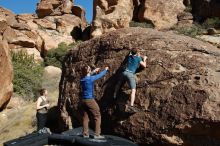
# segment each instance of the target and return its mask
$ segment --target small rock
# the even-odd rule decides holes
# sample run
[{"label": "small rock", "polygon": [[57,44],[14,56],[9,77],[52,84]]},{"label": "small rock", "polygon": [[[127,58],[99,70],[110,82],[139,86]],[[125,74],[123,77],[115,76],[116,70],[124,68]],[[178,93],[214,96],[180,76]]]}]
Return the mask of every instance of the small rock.
[{"label": "small rock", "polygon": [[214,28],[209,28],[207,31],[208,35],[214,35],[220,33]]}]

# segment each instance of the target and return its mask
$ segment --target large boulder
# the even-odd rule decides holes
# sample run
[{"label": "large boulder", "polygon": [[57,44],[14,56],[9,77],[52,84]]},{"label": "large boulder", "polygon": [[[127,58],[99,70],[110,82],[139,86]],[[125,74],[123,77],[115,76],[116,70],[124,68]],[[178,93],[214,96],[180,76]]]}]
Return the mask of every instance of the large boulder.
[{"label": "large boulder", "polygon": [[133,15],[133,0],[94,0],[94,4],[93,9],[94,13],[92,25],[92,29],[91,36],[94,37],[102,35],[104,33],[121,28],[129,27],[129,23],[132,19]]},{"label": "large boulder", "polygon": [[156,0],[158,1],[152,0],[143,0],[142,2],[141,0],[140,8],[138,14],[138,18],[140,22],[146,22],[144,21],[150,22],[154,25],[156,29],[165,29],[170,28],[178,22],[177,16],[179,13],[184,11],[185,7],[182,0]]},{"label": "large boulder", "polygon": [[193,22],[193,15],[189,12],[181,12],[183,13],[179,13],[178,16],[178,26],[182,27],[187,26],[192,26]]},{"label": "large boulder", "polygon": [[4,37],[2,38],[8,41],[13,40],[11,39],[16,39],[17,38],[17,34],[16,31],[9,26],[7,26],[2,35]]},{"label": "large boulder", "polygon": [[24,23],[29,26],[30,29],[33,30],[40,29],[40,27],[35,21],[34,23],[35,18],[36,20],[37,18],[36,14],[18,14],[20,15],[16,15],[16,20],[20,23],[24,24]]},{"label": "large boulder", "polygon": [[85,14],[86,13],[84,9],[80,6],[75,5],[75,6],[72,7],[72,13],[76,16],[77,16],[81,19],[82,23],[82,26],[86,27],[87,24]]},{"label": "large boulder", "polygon": [[0,27],[1,25],[0,30],[0,34],[4,34],[3,33],[8,26],[9,25],[14,23],[15,21],[16,23],[15,14],[8,10],[2,7],[0,7]]},{"label": "large boulder", "polygon": [[55,7],[58,7],[60,4],[61,3],[57,0],[52,0],[48,1],[44,0],[41,0],[40,3],[37,4],[37,7],[36,12],[39,18],[46,17],[44,16],[49,16],[53,11],[54,6]]},{"label": "large boulder", "polygon": [[82,20],[78,17],[74,15],[66,14],[62,16],[57,16],[55,17],[56,21],[56,27],[58,28],[56,28],[58,32],[60,32],[62,34],[71,35],[71,34],[74,30],[74,28],[78,28],[83,29],[85,26],[83,21],[80,21]]},{"label": "large boulder", "polygon": [[12,39],[8,42],[11,44],[14,44],[19,46],[33,48],[35,47],[35,42],[29,38],[25,36],[20,36],[14,39]]},{"label": "large boulder", "polygon": [[15,14],[9,10],[5,8],[1,7],[0,8],[0,16],[1,18],[4,17],[9,25],[14,24],[12,23],[16,22],[15,15],[17,14]]},{"label": "large boulder", "polygon": [[62,13],[67,14],[71,14],[72,13],[73,1],[74,0],[64,0],[62,4],[61,11]]},{"label": "large boulder", "polygon": [[[220,102],[220,64],[220,50],[210,44],[188,37],[174,34],[171,32],[161,32],[151,29],[131,28],[121,29],[107,33],[99,37],[80,44],[67,54],[64,60],[60,85],[60,93],[58,105],[60,113],[60,124],[64,131],[68,126],[68,116],[70,116],[75,120],[81,121],[81,115],[79,111],[80,106],[78,106],[80,97],[80,79],[81,67],[85,64],[95,67],[99,67],[103,68],[106,66],[110,66],[110,72],[104,77],[96,82],[95,88],[96,98],[101,108],[102,116],[102,129],[103,133],[116,134],[130,139],[140,144],[152,144],[165,143],[175,145],[190,145],[197,146],[213,144],[219,145],[219,138],[220,110],[219,106]],[[125,57],[129,52],[128,48],[135,47],[141,49],[141,53],[148,56],[147,65],[146,69],[140,69],[137,75],[137,91],[135,103],[138,112],[134,114],[127,113],[124,106],[129,103],[129,95],[130,91],[127,84],[122,87],[118,94],[116,101],[112,100],[115,87],[119,78],[118,73]]]},{"label": "large boulder", "polygon": [[206,18],[211,17],[219,17],[220,19],[220,14],[219,9],[220,11],[220,5],[219,0],[193,0],[191,1],[192,7],[192,12],[198,17]]},{"label": "large boulder", "polygon": [[60,68],[52,66],[48,66],[44,68],[43,78],[42,87],[47,89],[50,94],[50,99],[48,100],[53,101],[54,105],[57,103],[57,99],[59,98],[57,98],[59,95],[58,96],[59,92],[59,83],[61,75],[61,71],[62,72]]},{"label": "large boulder", "polygon": [[43,45],[41,51],[43,53],[44,53],[51,49],[57,48],[60,43],[65,42],[66,44],[70,44],[75,41],[73,40],[71,35],[62,35],[58,32],[55,30],[39,30],[37,31],[40,36],[41,37],[43,41]]},{"label": "large boulder", "polygon": [[51,20],[46,18],[46,17],[43,19],[34,19],[33,22],[37,24],[39,28],[45,29],[49,29],[56,30],[56,23],[52,21],[49,21]]},{"label": "large boulder", "polygon": [[71,14],[72,12],[73,0],[41,0],[40,3],[37,4],[37,7],[36,12],[39,18],[42,18],[46,16],[53,15],[54,15]]},{"label": "large boulder", "polygon": [[0,111],[5,108],[9,101],[13,92],[13,83],[12,85],[13,73],[12,64],[10,56],[9,51],[8,45],[6,41],[2,41],[1,39],[0,44],[0,73],[1,71],[0,80],[0,86],[1,84],[0,93]]}]

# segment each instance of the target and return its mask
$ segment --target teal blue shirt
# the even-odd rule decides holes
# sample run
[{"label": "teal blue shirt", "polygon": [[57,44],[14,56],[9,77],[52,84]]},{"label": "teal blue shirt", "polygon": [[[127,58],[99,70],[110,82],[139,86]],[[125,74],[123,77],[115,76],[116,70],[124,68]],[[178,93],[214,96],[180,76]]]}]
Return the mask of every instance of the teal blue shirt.
[{"label": "teal blue shirt", "polygon": [[128,56],[126,68],[125,70],[134,74],[135,74],[136,71],[139,66],[141,61],[142,61],[141,57],[132,55]]}]

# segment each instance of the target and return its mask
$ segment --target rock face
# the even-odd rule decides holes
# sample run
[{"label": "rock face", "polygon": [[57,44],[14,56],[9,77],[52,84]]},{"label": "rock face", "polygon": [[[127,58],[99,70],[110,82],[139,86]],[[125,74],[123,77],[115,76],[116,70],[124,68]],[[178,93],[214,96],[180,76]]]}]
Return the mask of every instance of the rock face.
[{"label": "rock face", "polygon": [[53,15],[72,14],[70,13],[72,13],[71,9],[72,11],[73,1],[71,0],[41,0],[40,3],[37,4],[37,7],[36,12],[39,18],[42,18],[46,16]]},{"label": "rock face", "polygon": [[216,34],[218,35],[203,35],[197,36],[198,38],[204,41],[208,42],[212,44],[220,47],[220,34]]},{"label": "rock face", "polygon": [[[12,93],[12,86],[11,82],[12,78],[12,68],[9,55],[8,57],[8,51],[12,51],[15,52],[21,50],[25,50],[29,55],[33,55],[36,61],[42,61],[42,54],[43,54],[50,49],[57,48],[59,43],[64,42],[68,44],[75,42],[77,40],[73,37],[75,34],[74,30],[77,28],[82,31],[86,25],[85,13],[82,9],[78,7],[74,7],[72,0],[52,0],[50,1],[42,0],[38,6],[37,10],[39,17],[34,14],[21,14],[17,15],[10,11],[4,8],[0,7],[0,43],[1,47],[0,54],[0,69],[1,73],[0,82],[1,87],[0,92],[0,111],[4,108],[9,100]],[[48,12],[51,5],[52,13]],[[74,11],[77,14],[73,14]],[[44,18],[38,18],[42,16]],[[78,35],[82,34],[77,34]]]},{"label": "rock face", "polygon": [[[38,16],[31,14],[22,14],[16,15],[10,11],[6,9],[0,7],[0,22],[1,26],[0,31],[0,38],[7,40],[10,49],[14,51],[21,50],[27,50],[28,54],[33,54],[36,60],[42,60],[41,55],[47,51],[58,46],[59,43],[64,42],[68,44],[72,43],[77,40],[74,37],[74,30],[77,28],[82,33],[87,24],[86,25],[85,13],[83,9],[79,7],[73,5],[72,0],[52,0],[48,1],[44,0],[40,0],[42,1],[38,4],[37,11]],[[49,13],[50,5],[52,8],[52,13]],[[80,33],[76,35],[81,35]]]},{"label": "rock face", "polygon": [[121,28],[128,27],[129,27],[129,23],[132,19],[133,15],[133,0],[94,0],[93,12],[94,14],[92,25],[92,31],[91,36],[94,37],[99,36],[104,33],[107,32]]},{"label": "rock face", "polygon": [[158,1],[152,0],[143,0],[145,1],[141,1],[140,8],[138,15],[139,21],[143,22],[144,21],[148,21],[152,23],[157,29],[166,29],[171,27],[177,23],[178,22],[177,15],[185,9],[185,7],[182,0],[156,0]]},{"label": "rock face", "polygon": [[87,25],[86,22],[85,13],[86,13],[84,9],[80,6],[73,6],[72,8],[72,12],[74,15],[79,17],[80,19],[81,17],[82,22],[86,23],[85,24],[82,25],[85,26]]},{"label": "rock face", "polygon": [[179,13],[178,16],[178,26],[182,26],[180,27],[187,26],[192,26],[193,20],[193,15],[189,12],[181,12],[183,13]]},{"label": "rock face", "polygon": [[[101,67],[110,66],[110,72],[103,78],[97,81],[95,87],[96,98],[101,108],[102,114],[102,126],[103,133],[117,134],[130,139],[142,145],[163,143],[177,145],[190,145],[197,146],[213,144],[214,145],[219,145],[219,138],[220,110],[219,106],[220,102],[220,79],[220,50],[209,44],[184,36],[176,35],[170,32],[160,32],[151,29],[131,28],[126,29],[121,29],[106,34],[100,37],[82,43],[67,54],[64,61],[60,85],[60,93],[58,105],[60,112],[60,120],[63,130],[68,127],[68,116],[72,116],[74,120],[80,120],[80,105],[78,107],[80,91],[80,78],[81,68],[84,63],[94,67]],[[129,95],[130,91],[127,84],[122,87],[118,94],[116,101],[112,99],[115,87],[119,78],[120,67],[125,57],[129,52],[128,47],[136,47],[140,49],[142,54],[149,56],[147,61],[148,67],[145,69],[140,69],[137,75],[137,91],[135,104],[139,111],[134,114],[129,114],[125,112],[125,105],[129,103]]]},{"label": "rock face", "polygon": [[53,103],[55,104],[57,103],[57,99],[59,92],[58,94],[59,88],[58,90],[60,78],[61,76],[61,71],[62,73],[61,69],[53,66],[48,66],[44,68],[43,78],[42,87],[47,89],[50,94],[49,100]]},{"label": "rock face", "polygon": [[[94,0],[93,12],[94,14],[92,25],[92,29],[91,36],[93,37],[100,36],[100,35],[105,33],[116,29],[129,27],[129,24],[131,20],[137,21],[140,22],[145,22],[152,23],[155,28],[158,29],[168,29],[170,28],[178,22],[178,14],[179,14],[184,11],[185,7],[183,3],[183,0],[161,0],[157,1],[153,0]],[[186,20],[183,22],[186,23]]]},{"label": "rock face", "polygon": [[2,41],[1,39],[0,44],[0,74],[1,72],[0,81],[0,86],[1,84],[0,93],[0,111],[5,108],[5,107],[9,101],[11,97],[13,90],[12,80],[13,78],[11,58],[10,57],[8,45],[6,41]]},{"label": "rock face", "polygon": [[220,4],[218,0],[192,0],[191,2],[192,6],[192,10],[195,15],[201,17],[205,18],[210,17],[219,17],[220,19],[220,14],[219,12],[220,8]]}]

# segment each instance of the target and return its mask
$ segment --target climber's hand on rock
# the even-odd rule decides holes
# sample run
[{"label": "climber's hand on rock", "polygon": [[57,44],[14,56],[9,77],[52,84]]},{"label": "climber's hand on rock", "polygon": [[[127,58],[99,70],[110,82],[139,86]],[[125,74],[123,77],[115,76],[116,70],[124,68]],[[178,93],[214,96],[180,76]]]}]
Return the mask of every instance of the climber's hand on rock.
[{"label": "climber's hand on rock", "polygon": [[97,73],[99,73],[100,69],[101,68],[96,68],[95,71]]},{"label": "climber's hand on rock", "polygon": [[147,60],[147,56],[144,56],[143,59],[143,61],[146,61]]},{"label": "climber's hand on rock", "polygon": [[105,67],[105,71],[106,69],[108,72],[109,68],[110,67]]}]

